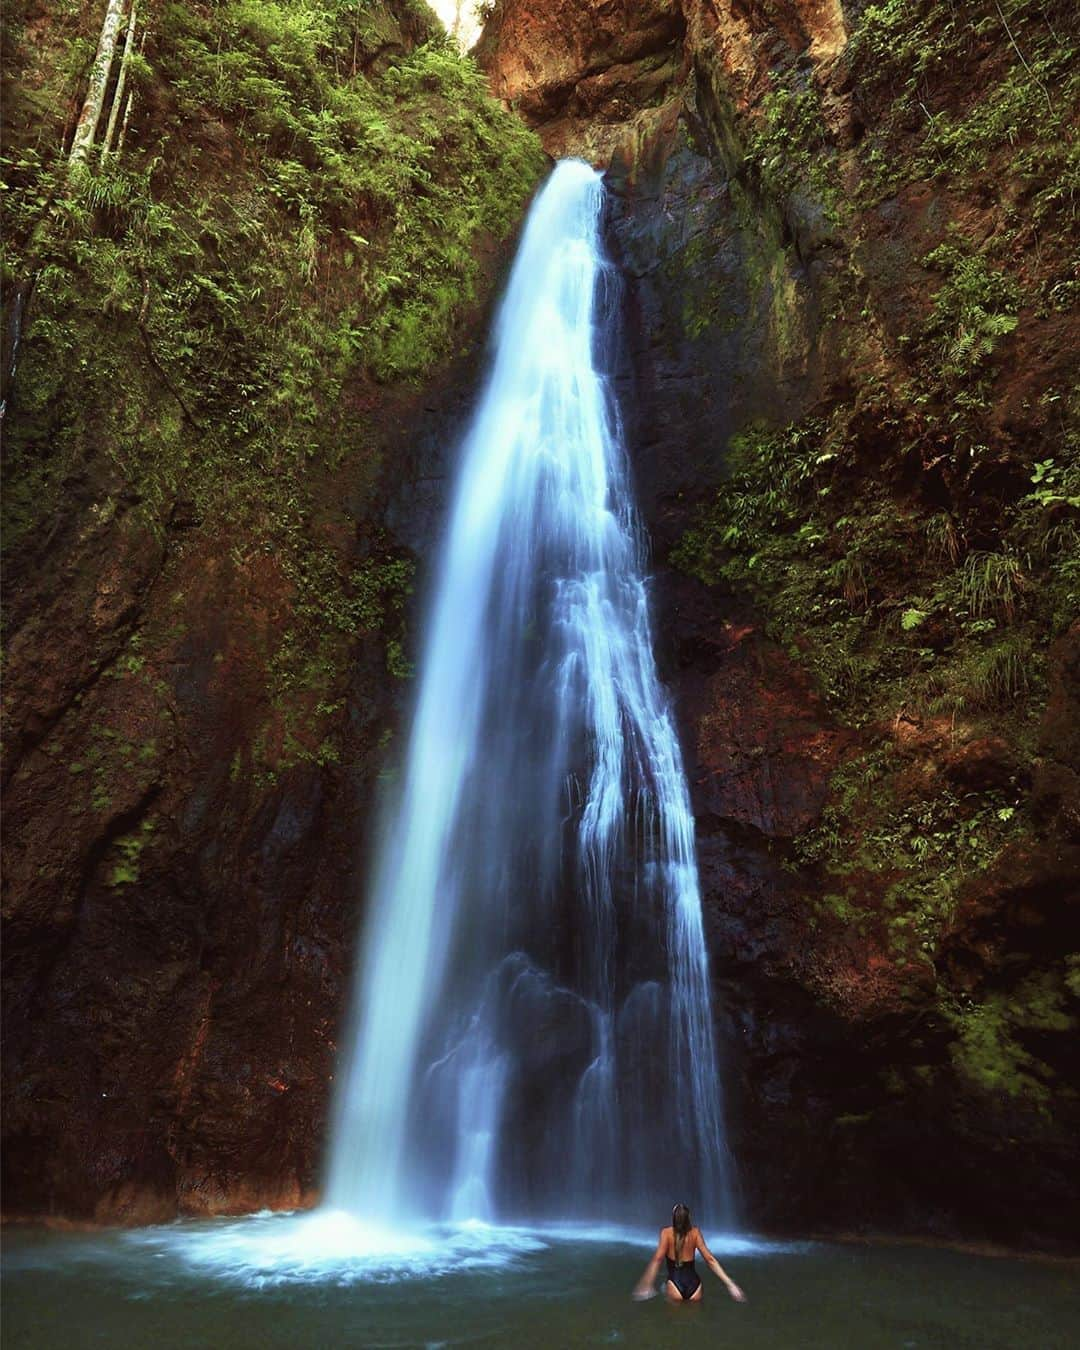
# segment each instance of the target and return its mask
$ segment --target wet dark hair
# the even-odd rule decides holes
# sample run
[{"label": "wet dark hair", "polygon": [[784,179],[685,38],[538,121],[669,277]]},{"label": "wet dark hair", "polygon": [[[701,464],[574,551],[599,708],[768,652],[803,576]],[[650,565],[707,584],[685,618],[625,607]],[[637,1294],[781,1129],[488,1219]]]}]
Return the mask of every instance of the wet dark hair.
[{"label": "wet dark hair", "polygon": [[672,1217],[674,1257],[677,1263],[681,1259],[680,1254],[681,1245],[691,1229],[691,1215],[687,1206],[681,1202],[673,1206]]}]

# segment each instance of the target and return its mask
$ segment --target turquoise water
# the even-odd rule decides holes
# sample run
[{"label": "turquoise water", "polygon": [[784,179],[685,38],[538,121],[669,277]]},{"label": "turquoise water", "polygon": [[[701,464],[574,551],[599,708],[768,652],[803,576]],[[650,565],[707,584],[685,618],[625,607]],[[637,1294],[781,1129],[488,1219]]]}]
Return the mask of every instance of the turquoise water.
[{"label": "turquoise water", "polygon": [[628,1293],[652,1251],[646,1235],[612,1233],[590,1242],[572,1231],[474,1229],[432,1231],[395,1243],[390,1261],[382,1254],[393,1239],[385,1232],[327,1234],[305,1219],[263,1218],[121,1232],[69,1233],[8,1229],[4,1240],[3,1341],[6,1350],[104,1346],[233,1350],[238,1347],[524,1347],[698,1347],[728,1345],[750,1350],[1068,1350],[1080,1343],[1080,1268],[920,1247],[766,1243],[713,1239],[714,1250],[749,1296],[745,1306],[732,1303],[708,1273],[702,1304],[672,1309],[660,1299],[635,1304]]}]

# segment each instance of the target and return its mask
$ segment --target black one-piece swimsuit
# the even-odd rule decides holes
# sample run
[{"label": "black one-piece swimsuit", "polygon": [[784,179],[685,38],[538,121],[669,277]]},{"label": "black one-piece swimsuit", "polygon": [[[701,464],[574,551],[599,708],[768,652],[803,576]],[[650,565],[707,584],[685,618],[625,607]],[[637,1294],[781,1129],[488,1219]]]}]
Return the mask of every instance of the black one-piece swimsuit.
[{"label": "black one-piece swimsuit", "polygon": [[689,1300],[701,1285],[701,1281],[695,1266],[694,1260],[679,1262],[667,1257],[668,1277],[669,1281],[674,1284],[684,1300]]}]

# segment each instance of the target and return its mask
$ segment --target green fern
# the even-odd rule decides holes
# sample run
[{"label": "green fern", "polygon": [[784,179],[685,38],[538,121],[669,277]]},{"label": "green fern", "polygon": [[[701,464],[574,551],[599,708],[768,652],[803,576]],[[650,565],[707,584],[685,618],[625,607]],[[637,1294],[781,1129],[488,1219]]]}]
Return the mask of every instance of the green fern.
[{"label": "green fern", "polygon": [[1033,656],[1030,642],[1012,637],[970,657],[960,668],[972,702],[984,709],[1011,704],[1030,688],[1031,682],[1030,670]]},{"label": "green fern", "polygon": [[981,254],[965,252],[967,245],[952,240],[935,248],[923,260],[925,267],[944,274],[945,279],[934,296],[932,313],[924,328],[924,338],[941,363],[940,375],[946,387],[954,391],[966,385],[978,385],[986,373],[985,368],[1001,340],[1017,328],[1019,299],[1016,283],[1002,272],[990,268]]}]

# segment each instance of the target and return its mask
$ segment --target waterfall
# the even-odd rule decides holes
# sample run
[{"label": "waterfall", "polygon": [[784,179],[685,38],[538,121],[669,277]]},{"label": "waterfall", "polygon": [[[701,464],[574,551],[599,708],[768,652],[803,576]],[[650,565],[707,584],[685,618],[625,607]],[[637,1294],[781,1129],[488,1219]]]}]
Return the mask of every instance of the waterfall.
[{"label": "waterfall", "polygon": [[600,1216],[654,1223],[675,1200],[685,1200],[714,1227],[731,1218],[708,973],[688,790],[672,714],[654,668],[641,536],[632,503],[625,447],[606,366],[617,316],[618,278],[601,245],[603,190],[599,175],[581,161],[561,161],[531,209],[496,328],[493,368],[462,450],[460,473],[420,661],[418,697],[397,801],[377,860],[332,1133],[325,1204],[376,1219],[408,1209],[438,1220]]}]

